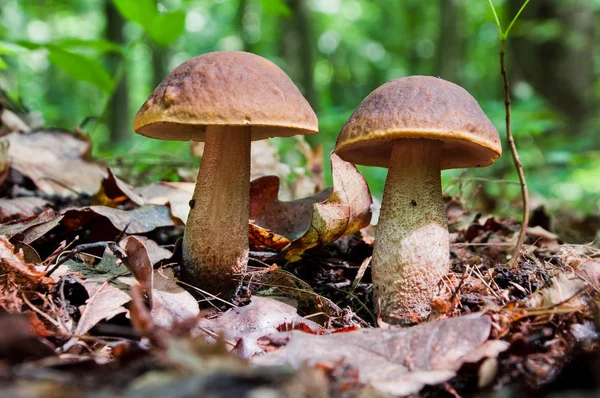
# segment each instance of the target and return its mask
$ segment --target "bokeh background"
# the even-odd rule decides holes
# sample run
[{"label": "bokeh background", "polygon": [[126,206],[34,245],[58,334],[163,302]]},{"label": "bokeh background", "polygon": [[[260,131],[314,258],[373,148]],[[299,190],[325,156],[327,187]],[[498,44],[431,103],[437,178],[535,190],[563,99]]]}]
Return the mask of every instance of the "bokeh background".
[{"label": "bokeh background", "polygon": [[[78,126],[92,137],[95,158],[105,162],[122,162],[145,171],[144,178],[179,179],[181,175],[157,166],[200,163],[191,155],[189,143],[167,143],[133,135],[132,117],[156,85],[178,64],[198,54],[218,50],[246,50],[267,57],[282,67],[298,85],[319,116],[321,133],[309,142],[313,147],[321,143],[325,157],[333,148],[339,129],[364,97],[381,84],[397,77],[418,74],[439,76],[462,85],[475,96],[505,138],[503,92],[498,60],[499,35],[487,0],[124,0],[0,0],[0,88],[15,102],[42,114],[45,125],[72,130]],[[600,0],[532,0],[511,32],[507,46],[507,60],[513,100],[513,129],[530,185],[533,207],[542,205],[560,221],[584,223],[589,230],[600,226],[600,82],[600,62],[597,26],[600,19]],[[443,172],[445,192],[464,194],[470,206],[502,216],[520,216],[519,186],[509,182],[518,180],[506,144],[504,156],[491,167],[477,170]],[[274,140],[283,160],[294,166],[294,173],[303,173],[303,158],[297,155],[297,140]],[[502,23],[506,26],[524,0],[494,0]],[[362,168],[375,195],[381,197],[386,169]]]}]

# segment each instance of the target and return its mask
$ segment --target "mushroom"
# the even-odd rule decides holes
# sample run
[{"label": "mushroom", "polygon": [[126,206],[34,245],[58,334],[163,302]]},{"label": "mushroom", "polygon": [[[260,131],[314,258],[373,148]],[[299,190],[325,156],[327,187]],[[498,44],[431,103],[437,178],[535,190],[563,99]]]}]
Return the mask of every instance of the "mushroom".
[{"label": "mushroom", "polygon": [[183,240],[183,255],[182,280],[215,294],[232,295],[239,284],[237,276],[246,270],[248,255],[250,147],[251,141],[302,134],[313,134],[318,131],[317,118],[309,104],[289,77],[274,62],[250,53],[233,51],[207,53],[184,62],[172,71],[153,92],[134,117],[134,129],[139,134],[157,139],[205,141],[205,147]]},{"label": "mushroom", "polygon": [[423,319],[430,313],[430,304],[438,284],[449,268],[449,237],[442,193],[440,171],[445,169],[488,166],[502,153],[498,132],[486,116],[475,99],[465,90],[457,85],[439,78],[424,76],[412,76],[391,81],[379,87],[365,98],[343,127],[337,140],[335,152],[344,160],[357,164],[389,168],[383,196],[372,259],[372,272],[376,298],[382,319],[388,323],[411,324]]}]

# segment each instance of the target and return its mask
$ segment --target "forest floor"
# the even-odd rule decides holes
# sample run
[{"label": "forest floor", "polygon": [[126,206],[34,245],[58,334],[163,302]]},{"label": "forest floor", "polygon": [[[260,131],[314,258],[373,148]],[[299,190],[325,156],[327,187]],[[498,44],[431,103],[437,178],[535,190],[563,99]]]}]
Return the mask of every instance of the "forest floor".
[{"label": "forest floor", "polygon": [[[368,397],[375,396],[450,396],[493,395],[499,390],[538,396],[573,390],[595,397],[600,380],[599,325],[600,249],[590,244],[565,244],[545,226],[550,220],[541,212],[528,230],[521,259],[515,267],[506,266],[520,227],[515,221],[470,212],[459,198],[445,198],[451,239],[452,267],[439,286],[428,321],[403,330],[383,323],[376,316],[369,265],[373,242],[373,227],[368,225],[370,200],[350,202],[344,198],[344,189],[364,194],[362,178],[353,167],[332,157],[334,187],[308,199],[285,203],[277,201],[278,180],[268,177],[254,181],[249,266],[235,300],[226,301],[179,282],[180,244],[193,183],[157,183],[133,188],[113,175],[111,171],[89,160],[89,143],[83,135],[54,131],[8,134],[5,138],[0,207],[0,397],[69,396],[111,396],[210,397],[251,396]],[[341,233],[332,233],[337,221],[327,218],[333,208],[349,210],[340,216],[348,227]],[[315,236],[307,228],[316,211],[325,221]]]}]

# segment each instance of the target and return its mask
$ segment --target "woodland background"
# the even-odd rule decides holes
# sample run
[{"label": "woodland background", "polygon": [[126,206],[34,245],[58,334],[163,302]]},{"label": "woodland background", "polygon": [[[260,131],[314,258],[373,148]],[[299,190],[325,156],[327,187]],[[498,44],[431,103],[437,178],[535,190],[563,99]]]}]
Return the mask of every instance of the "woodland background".
[{"label": "woodland background", "polygon": [[[200,160],[191,155],[189,143],[156,141],[133,134],[132,117],[155,86],[178,64],[201,53],[219,50],[245,50],[267,57],[282,67],[300,87],[320,118],[320,135],[310,138],[313,148],[321,142],[325,159],[333,148],[339,129],[364,97],[382,83],[398,77],[417,74],[440,76],[461,85],[474,95],[504,137],[503,90],[498,61],[499,35],[487,0],[217,0],[0,0],[0,87],[15,102],[40,113],[46,125],[71,130],[78,126],[91,136],[94,158],[109,164],[128,162],[138,172],[129,177],[146,180],[179,179],[173,169],[159,165],[199,164]],[[514,27],[507,43],[507,60],[513,100],[513,130],[529,182],[534,207],[542,205],[560,221],[561,214],[569,213],[569,223],[583,222],[600,227],[600,57],[597,27],[600,20],[600,0],[532,0]],[[488,169],[443,172],[445,192],[466,194],[474,208],[504,216],[520,215],[520,186],[505,182],[518,180],[506,144],[503,157]],[[296,140],[274,140],[284,161],[293,167],[290,179],[306,172],[301,157],[297,156]],[[362,167],[374,195],[380,198],[387,170]],[[523,0],[493,0],[505,26],[522,4]]]}]

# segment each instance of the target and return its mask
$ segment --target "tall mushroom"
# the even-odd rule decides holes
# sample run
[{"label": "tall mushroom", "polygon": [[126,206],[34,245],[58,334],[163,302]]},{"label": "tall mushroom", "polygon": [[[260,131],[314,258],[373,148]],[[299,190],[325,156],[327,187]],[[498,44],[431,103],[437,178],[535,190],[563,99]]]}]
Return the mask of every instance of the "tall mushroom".
[{"label": "tall mushroom", "polygon": [[170,140],[192,140],[205,142],[204,154],[191,204],[191,208],[184,235],[182,279],[213,293],[232,294],[238,285],[236,275],[245,271],[248,257],[250,142],[267,138],[317,133],[317,118],[309,104],[289,77],[275,63],[254,54],[234,51],[208,53],[188,60],[173,70],[153,92],[134,117],[134,128],[137,133],[149,137]]},{"label": "tall mushroom", "polygon": [[501,145],[497,131],[471,95],[459,86],[439,78],[423,76],[412,76],[391,81],[379,87],[364,99],[340,132],[335,151],[343,159],[352,163],[389,168],[377,228],[372,263],[373,281],[380,314],[386,322],[401,324],[409,324],[423,319],[430,312],[430,303],[438,283],[449,269],[449,240],[446,216],[442,197],[440,171],[445,169],[488,166],[501,154]]}]

